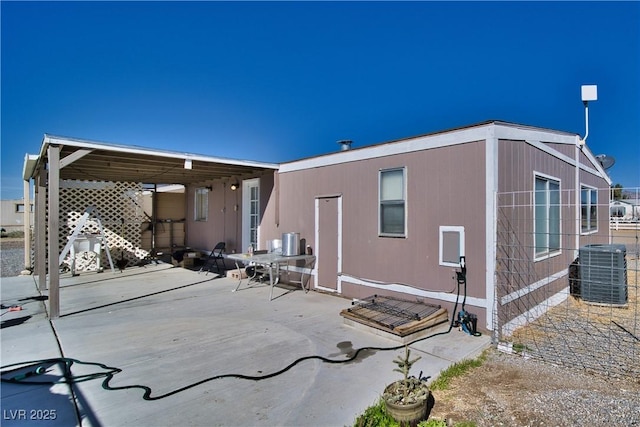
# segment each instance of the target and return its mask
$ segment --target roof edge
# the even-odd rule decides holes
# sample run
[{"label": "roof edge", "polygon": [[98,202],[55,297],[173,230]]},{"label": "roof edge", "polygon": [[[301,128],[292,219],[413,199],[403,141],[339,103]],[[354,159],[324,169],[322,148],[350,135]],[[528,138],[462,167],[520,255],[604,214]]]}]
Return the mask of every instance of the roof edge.
[{"label": "roof edge", "polygon": [[188,159],[211,163],[220,163],[239,166],[249,166],[277,170],[281,165],[277,163],[263,162],[248,160],[235,159],[223,157],[209,156],[200,154],[174,151],[170,150],[162,150],[139,146],[118,144],[102,142],[77,138],[45,134],[43,140],[40,156],[44,157],[47,145],[63,145],[72,146],[80,148],[97,149],[108,151],[137,154],[180,159],[184,160]]}]

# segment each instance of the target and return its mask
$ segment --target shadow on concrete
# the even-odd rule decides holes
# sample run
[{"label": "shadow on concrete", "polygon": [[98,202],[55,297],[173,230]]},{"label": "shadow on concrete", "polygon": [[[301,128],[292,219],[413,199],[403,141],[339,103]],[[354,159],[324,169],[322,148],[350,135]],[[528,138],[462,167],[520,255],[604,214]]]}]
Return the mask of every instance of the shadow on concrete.
[{"label": "shadow on concrete", "polygon": [[59,426],[84,425],[97,427],[101,426],[87,401],[77,387],[65,382],[65,378],[73,380],[72,374],[68,371],[64,362],[53,359],[40,362],[31,362],[26,366],[2,372],[2,387],[0,391],[2,402],[2,417],[1,421],[2,426],[46,424],[48,426]]},{"label": "shadow on concrete", "polygon": [[30,315],[26,316],[25,316],[4,320],[0,323],[0,329],[2,329],[19,325],[20,325],[33,317]]},{"label": "shadow on concrete", "polygon": [[159,291],[146,294],[113,302],[92,307],[80,310],[73,312],[60,315],[61,318],[67,317],[95,310],[117,305],[146,298],[153,296],[162,294],[177,290],[186,288],[204,283],[219,278],[217,277],[210,277],[208,279],[193,283]]},{"label": "shadow on concrete", "polygon": [[38,295],[40,296],[27,297],[19,299],[18,301],[45,301],[49,299],[47,295]]}]

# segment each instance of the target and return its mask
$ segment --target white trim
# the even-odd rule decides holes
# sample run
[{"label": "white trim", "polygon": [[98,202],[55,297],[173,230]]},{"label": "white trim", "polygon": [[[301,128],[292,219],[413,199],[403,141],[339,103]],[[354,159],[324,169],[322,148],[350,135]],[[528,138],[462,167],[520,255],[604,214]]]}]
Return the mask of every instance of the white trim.
[{"label": "white trim", "polygon": [[581,197],[580,188],[580,154],[584,145],[584,141],[578,136],[576,138],[574,152],[575,159],[574,170],[574,178],[573,185],[575,193],[574,194],[574,215],[575,239],[574,253],[573,258],[578,256],[580,244],[580,232],[581,228],[580,219],[580,195]]},{"label": "white trim", "polygon": [[[408,175],[406,166],[401,166],[399,167],[395,167],[380,169],[378,171],[378,194],[377,207],[378,237],[404,238],[408,238],[408,220],[407,191],[408,182],[407,184]],[[388,172],[392,172],[395,171],[402,171],[402,189],[404,221],[404,229],[402,234],[396,233],[383,233],[381,229],[381,208],[382,202],[381,185],[382,181],[381,178],[383,173]]]},{"label": "white trim", "polygon": [[594,170],[584,165],[580,164],[580,169],[584,170],[595,175],[603,178],[607,181],[610,186],[613,182],[609,176],[600,163],[591,152],[586,144],[582,146],[582,153],[588,158],[592,165],[594,165],[596,170]]},{"label": "white trim", "polygon": [[89,154],[93,152],[95,150],[85,149],[80,149],[63,158],[60,162],[60,168],[63,168],[67,166]]},{"label": "white trim", "polygon": [[439,226],[439,265],[449,267],[460,267],[460,262],[452,263],[443,261],[443,232],[457,232],[459,235],[459,256],[465,256],[465,230],[464,226]]},{"label": "white trim", "polygon": [[[579,206],[577,208],[581,214],[579,214],[580,220],[580,235],[588,235],[596,233],[599,231],[598,218],[599,197],[599,189],[590,185],[584,184],[580,181],[580,194],[579,198],[580,202]],[[589,190],[589,196],[590,196],[592,191],[595,191],[596,197],[596,201],[595,205],[596,209],[596,225],[595,229],[591,229],[584,231],[582,227],[582,193],[583,189]],[[589,198],[587,207],[589,208],[593,205],[591,203],[590,197]],[[610,209],[608,215],[610,218]],[[590,227],[590,220],[589,225]]]},{"label": "white trim", "polygon": [[[532,216],[533,218],[533,242],[532,246],[533,250],[533,257],[534,263],[540,261],[548,259],[561,254],[562,253],[563,231],[563,209],[562,194],[563,188],[561,179],[535,170],[533,172],[534,181],[532,188],[533,187],[531,204],[533,208]],[[550,252],[549,247],[549,241],[547,241],[547,247],[548,251],[546,253],[539,255],[536,252],[537,249],[536,244],[536,203],[535,199],[536,193],[536,178],[546,179],[548,183],[550,181],[555,181],[558,183],[559,203],[559,231],[558,229],[559,238],[558,251]],[[547,207],[550,207],[550,200],[547,200]],[[549,194],[549,190],[547,188],[547,194]],[[551,234],[547,230],[547,235]]]},{"label": "white trim", "polygon": [[[568,145],[574,145],[579,137],[575,134],[547,129],[543,129],[506,123],[493,122],[467,128],[408,138],[340,152],[285,163],[280,165],[279,173],[283,173],[388,156],[456,145],[490,139],[497,140],[503,139],[524,141],[550,155],[575,166],[574,159],[547,146],[546,143],[554,143]],[[582,150],[596,169],[580,164],[580,168],[592,174],[603,178],[611,185],[611,179],[588,149]]]},{"label": "white trim", "polygon": [[338,197],[342,197],[343,193],[331,193],[329,194],[325,194],[316,196],[315,198],[317,199],[334,198]]},{"label": "white trim", "polygon": [[526,143],[552,156],[569,164],[570,165],[575,166],[575,160],[569,156],[561,153],[548,146],[544,143],[537,140],[525,140]]},{"label": "white trim", "polygon": [[566,287],[546,300],[537,305],[531,309],[506,323],[502,326],[501,333],[502,336],[511,336],[514,331],[518,328],[524,326],[540,317],[551,308],[560,304],[566,300],[569,294],[569,287]]},{"label": "white trim", "polygon": [[576,134],[559,131],[555,130],[538,128],[520,125],[505,123],[496,123],[494,127],[495,131],[493,136],[497,139],[516,140],[532,140],[543,141],[553,143],[572,145],[575,143]]},{"label": "white trim", "polygon": [[562,278],[568,275],[569,271],[568,268],[553,274],[534,283],[529,285],[526,287],[513,292],[502,297],[500,300],[501,305],[504,305],[522,297],[550,283],[554,281]]},{"label": "white trim", "polygon": [[[530,145],[570,165],[575,167],[576,163],[576,160],[567,155],[561,153],[546,145],[545,143],[538,140],[532,140],[528,139],[524,141]],[[582,151],[590,160],[596,168],[591,168],[581,163],[580,162],[579,168],[584,171],[601,178],[605,179],[611,185],[611,180],[604,170],[601,167],[598,162],[588,149],[584,150],[585,146]],[[571,144],[575,145],[575,139]]]},{"label": "white trim", "polygon": [[[315,217],[314,232],[316,260],[314,279],[314,288],[324,291],[341,294],[342,290],[341,282],[340,278],[343,266],[342,264],[343,256],[343,244],[342,240],[343,232],[342,228],[343,226],[343,205],[342,207],[343,198],[342,194],[337,194],[333,195],[316,196],[314,200],[314,207]],[[322,261],[320,255],[320,242],[319,219],[319,200],[327,198],[337,198],[338,220],[337,230],[338,234],[337,263],[336,289],[324,287],[319,285],[318,278],[319,266]]]},{"label": "white trim", "polygon": [[432,135],[422,136],[355,149],[291,162],[281,164],[279,172],[284,173],[363,160],[383,157],[442,147],[452,146],[465,143],[484,140],[488,128],[491,124]]},{"label": "white trim", "polygon": [[38,162],[39,156],[32,154],[25,154],[23,166],[23,180],[28,181],[34,176],[35,170]]},{"label": "white trim", "polygon": [[159,157],[172,158],[186,160],[196,160],[200,162],[217,163],[240,166],[248,166],[272,169],[278,169],[280,165],[273,163],[269,163],[246,160],[240,160],[194,154],[183,152],[177,152],[166,150],[160,150],[134,146],[130,146],[91,141],[74,138],[62,137],[45,134],[43,140],[43,147],[47,145],[60,145],[117,152],[124,153],[147,155],[151,155]]},{"label": "white trim", "polygon": [[[382,157],[456,145],[490,139],[504,139],[542,141],[563,144],[574,144],[576,135],[564,132],[499,122],[490,122],[485,124],[433,134],[408,138],[345,151],[341,151],[326,155],[304,159],[282,164],[278,172],[283,173]],[[565,156],[554,150],[547,148],[545,151],[554,156]]]},{"label": "white trim", "polygon": [[[339,279],[346,282],[357,285],[371,288],[388,290],[416,296],[438,300],[455,303],[457,297],[456,293],[439,292],[424,290],[403,284],[393,283],[385,284],[351,276],[347,274],[340,274]],[[486,299],[467,296],[466,303],[468,305],[484,309],[486,306]],[[459,301],[461,304],[463,296],[459,296]]]},{"label": "white trim", "polygon": [[[535,181],[535,177],[540,177],[545,179],[557,181],[559,183],[561,183],[561,179],[551,175],[541,172],[538,171],[534,169],[533,171],[534,175],[534,179]],[[535,193],[535,185],[533,188]]]},{"label": "white trim", "polygon": [[494,314],[494,309],[497,303],[496,298],[495,278],[496,264],[497,226],[497,196],[499,181],[499,162],[498,158],[499,150],[499,146],[498,139],[495,135],[495,128],[488,133],[485,143],[485,256],[486,269],[485,272],[486,329],[493,330]]}]

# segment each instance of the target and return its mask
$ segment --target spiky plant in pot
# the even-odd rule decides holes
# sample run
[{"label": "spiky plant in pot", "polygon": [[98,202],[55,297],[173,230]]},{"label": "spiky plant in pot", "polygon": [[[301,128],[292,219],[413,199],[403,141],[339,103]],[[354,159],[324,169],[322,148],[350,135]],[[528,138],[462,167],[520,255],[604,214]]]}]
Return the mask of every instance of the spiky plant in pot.
[{"label": "spiky plant in pot", "polygon": [[405,346],[405,351],[404,356],[398,355],[393,362],[398,366],[392,371],[401,373],[404,378],[388,385],[385,389],[383,396],[388,412],[399,422],[406,421],[419,421],[425,417],[427,405],[426,404],[430,394],[426,381],[409,375],[412,367],[421,357],[411,359],[409,346]]}]

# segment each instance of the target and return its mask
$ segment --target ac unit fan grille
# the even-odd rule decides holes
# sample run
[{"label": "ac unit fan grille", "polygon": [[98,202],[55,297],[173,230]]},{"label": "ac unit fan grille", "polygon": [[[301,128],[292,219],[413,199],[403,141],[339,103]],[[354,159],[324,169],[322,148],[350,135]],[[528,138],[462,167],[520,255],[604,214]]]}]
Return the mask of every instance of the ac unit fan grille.
[{"label": "ac unit fan grille", "polygon": [[627,303],[628,299],[626,255],[625,245],[613,244],[611,245],[587,245],[579,249],[580,265],[580,287],[582,300],[589,302],[616,305],[623,305]]}]

